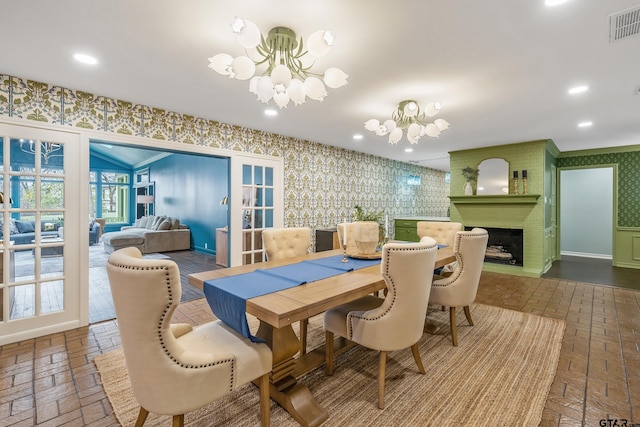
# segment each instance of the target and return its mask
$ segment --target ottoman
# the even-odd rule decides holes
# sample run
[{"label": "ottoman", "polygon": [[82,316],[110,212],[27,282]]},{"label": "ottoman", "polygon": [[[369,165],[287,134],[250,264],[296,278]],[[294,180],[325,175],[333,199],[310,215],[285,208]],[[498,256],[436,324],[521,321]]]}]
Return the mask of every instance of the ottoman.
[{"label": "ottoman", "polygon": [[105,253],[111,253],[119,249],[126,247],[136,247],[142,251],[145,241],[143,236],[118,232],[111,232],[103,235],[102,240]]}]

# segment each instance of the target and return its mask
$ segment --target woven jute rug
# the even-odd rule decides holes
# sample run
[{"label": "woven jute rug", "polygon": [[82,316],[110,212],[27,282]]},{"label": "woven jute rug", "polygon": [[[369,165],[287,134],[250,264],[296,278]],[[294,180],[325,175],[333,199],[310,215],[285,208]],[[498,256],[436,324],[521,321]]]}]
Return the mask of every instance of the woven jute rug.
[{"label": "woven jute rug", "polygon": [[[376,352],[357,346],[336,357],[334,376],[324,376],[324,369],[320,368],[300,378],[330,415],[325,426],[537,426],[540,422],[547,395],[555,375],[565,325],[563,321],[474,303],[471,308],[475,327],[468,326],[463,313],[458,318],[458,347],[453,347],[449,336],[448,312],[433,308],[428,313],[425,333],[420,341],[420,351],[427,375],[418,374],[410,349],[388,353],[387,364],[385,410],[377,409],[377,390],[378,356]],[[191,426],[248,426],[259,425],[258,389],[251,384],[199,410],[186,414],[185,424]],[[122,351],[118,350],[94,357],[105,391],[119,421],[124,426],[134,425],[139,407],[131,390]],[[271,402],[271,424],[278,427],[299,425],[280,406]],[[310,320],[309,331],[310,348],[324,342],[321,315]],[[171,417],[151,414],[144,426],[171,426]],[[252,318],[253,327],[258,323]]]}]

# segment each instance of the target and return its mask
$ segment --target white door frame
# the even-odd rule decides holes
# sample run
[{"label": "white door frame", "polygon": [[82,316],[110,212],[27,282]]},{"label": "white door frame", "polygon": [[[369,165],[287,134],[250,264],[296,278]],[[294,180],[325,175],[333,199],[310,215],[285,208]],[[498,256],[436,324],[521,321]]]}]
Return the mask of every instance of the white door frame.
[{"label": "white door frame", "polygon": [[[35,283],[36,293],[35,315],[11,320],[6,309],[4,318],[0,323],[0,345],[19,341],[66,330],[86,325],[88,321],[87,303],[88,299],[88,287],[79,285],[88,281],[88,268],[81,269],[81,265],[88,265],[88,254],[80,250],[80,242],[88,242],[88,227],[80,227],[84,232],[76,233],[70,228],[70,233],[65,233],[63,261],[64,265],[63,278],[63,307],[61,311],[39,314],[39,284]],[[64,212],[64,224],[78,224],[83,216],[81,207],[88,211],[86,200],[88,196],[87,191],[81,191],[81,183],[86,182],[88,175],[88,146],[78,132],[70,132],[63,129],[43,128],[32,126],[5,124],[0,120],[0,135],[3,139],[5,158],[12,138],[23,138],[64,143],[64,206],[60,210]],[[9,292],[3,292],[3,307],[9,307]],[[3,260],[6,266],[9,261],[9,250],[4,250]],[[4,175],[5,189],[9,182],[9,171],[5,170]],[[8,280],[9,274],[5,273],[3,281]],[[10,215],[7,211],[5,219]]]},{"label": "white door frame", "polygon": [[237,154],[231,158],[230,195],[229,199],[230,213],[230,226],[229,241],[230,267],[242,265],[242,213],[243,209],[242,202],[242,166],[246,165],[272,167],[274,172],[274,198],[273,203],[274,207],[273,226],[275,228],[283,227],[284,221],[284,159],[279,157],[245,154]]}]

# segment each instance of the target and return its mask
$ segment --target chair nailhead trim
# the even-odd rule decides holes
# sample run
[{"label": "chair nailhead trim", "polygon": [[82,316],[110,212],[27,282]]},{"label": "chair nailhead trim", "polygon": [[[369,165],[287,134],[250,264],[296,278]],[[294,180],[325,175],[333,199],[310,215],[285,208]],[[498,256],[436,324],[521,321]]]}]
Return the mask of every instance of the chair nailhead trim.
[{"label": "chair nailhead trim", "polygon": [[233,391],[233,385],[235,382],[235,373],[236,367],[235,360],[231,358],[217,361],[212,363],[196,365],[182,363],[171,354],[168,350],[162,334],[162,326],[165,321],[170,309],[173,305],[173,295],[171,289],[169,275],[169,270],[166,265],[158,266],[150,266],[146,267],[134,266],[126,264],[115,264],[111,262],[109,263],[112,265],[119,268],[133,270],[164,270],[169,300],[163,311],[158,323],[158,337],[162,348],[166,356],[175,364],[183,368],[190,369],[199,369],[224,364],[231,364],[231,375],[229,387],[229,392]]},{"label": "chair nailhead trim", "polygon": [[[390,286],[389,292],[392,296],[392,300],[390,305],[386,311],[373,318],[366,318],[362,316],[351,315],[349,319],[359,319],[365,321],[372,321],[377,320],[387,315],[394,305],[396,300],[396,287],[394,281],[389,276],[389,257],[392,252],[423,251],[434,248],[431,246],[429,247],[407,247],[388,249],[385,253],[385,272],[384,276],[385,282]],[[347,326],[348,327],[347,334],[351,338],[353,327],[350,321]]]}]

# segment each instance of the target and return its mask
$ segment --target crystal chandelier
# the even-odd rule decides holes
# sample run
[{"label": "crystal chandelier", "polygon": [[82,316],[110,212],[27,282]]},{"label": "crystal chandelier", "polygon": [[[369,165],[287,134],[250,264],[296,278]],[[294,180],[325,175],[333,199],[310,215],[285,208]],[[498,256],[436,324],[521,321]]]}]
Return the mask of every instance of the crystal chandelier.
[{"label": "crystal chandelier", "polygon": [[403,136],[403,130],[407,131],[407,140],[412,144],[417,144],[421,136],[438,137],[442,131],[448,129],[449,123],[443,119],[437,119],[430,123],[426,123],[428,117],[432,117],[438,114],[441,108],[440,103],[434,102],[427,104],[423,111],[416,101],[410,100],[406,100],[401,102],[392,114],[392,119],[387,120],[382,123],[376,119],[371,119],[365,122],[365,128],[373,132],[379,136],[389,135],[389,144],[397,144]]},{"label": "crystal chandelier", "polygon": [[316,31],[308,37],[305,51],[302,36],[299,40],[294,31],[286,27],[276,27],[271,29],[266,37],[262,35],[256,24],[246,19],[236,18],[231,27],[239,43],[246,51],[246,56],[233,57],[225,53],[221,53],[209,58],[209,68],[232,79],[243,80],[250,80],[249,91],[255,94],[260,101],[267,103],[272,99],[281,108],[286,108],[290,101],[295,105],[303,104],[307,97],[321,102],[327,94],[325,85],[331,88],[338,88],[347,84],[348,75],[338,68],[329,68],[322,74],[312,72],[313,62],[309,63],[309,56],[316,58],[324,57],[333,45],[334,37],[329,31]]}]

